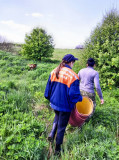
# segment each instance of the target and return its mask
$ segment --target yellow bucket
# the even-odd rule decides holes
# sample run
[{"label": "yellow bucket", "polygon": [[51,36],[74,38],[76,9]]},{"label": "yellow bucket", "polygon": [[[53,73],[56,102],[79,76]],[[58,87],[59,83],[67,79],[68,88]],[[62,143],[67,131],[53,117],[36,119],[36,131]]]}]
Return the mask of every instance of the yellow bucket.
[{"label": "yellow bucket", "polygon": [[76,127],[77,125],[78,127],[82,126],[85,121],[93,111],[93,102],[90,98],[83,96],[83,98],[82,102],[78,102],[76,103],[76,107],[72,110],[69,121],[69,125],[70,123],[71,125]]},{"label": "yellow bucket", "polygon": [[77,110],[80,114],[89,115],[92,113],[93,109],[93,104],[92,100],[87,97],[83,97],[83,98],[82,102],[77,102],[76,104],[76,108]]}]

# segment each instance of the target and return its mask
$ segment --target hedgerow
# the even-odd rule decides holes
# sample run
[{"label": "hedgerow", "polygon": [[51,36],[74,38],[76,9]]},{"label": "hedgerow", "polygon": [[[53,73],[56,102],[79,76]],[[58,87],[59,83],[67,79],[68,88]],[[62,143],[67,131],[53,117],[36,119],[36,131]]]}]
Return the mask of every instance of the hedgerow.
[{"label": "hedgerow", "polygon": [[86,64],[86,60],[91,57],[95,59],[96,63],[96,66],[99,72],[100,72],[101,84],[104,88],[108,86],[108,85],[113,86],[119,86],[118,81],[119,83],[119,15],[117,11],[115,10],[111,10],[111,12],[107,13],[103,18],[102,22],[97,25],[97,26],[92,32],[89,38],[85,43],[85,48],[83,56],[83,58]]}]

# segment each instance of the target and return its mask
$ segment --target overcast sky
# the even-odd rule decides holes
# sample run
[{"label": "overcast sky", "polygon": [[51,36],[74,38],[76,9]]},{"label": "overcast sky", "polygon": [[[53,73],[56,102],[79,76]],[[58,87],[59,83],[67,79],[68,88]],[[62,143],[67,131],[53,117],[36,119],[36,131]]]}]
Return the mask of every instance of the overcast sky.
[{"label": "overcast sky", "polygon": [[24,43],[25,35],[26,33],[30,33],[31,30],[36,27],[40,27],[44,28],[47,32],[49,34],[53,37],[55,46],[55,48],[76,48],[74,47],[78,45],[84,43],[86,39],[90,36],[91,31],[95,28],[98,23],[100,23],[104,15],[108,12],[113,8],[116,8],[119,12],[119,0],[0,0],[0,36],[4,36],[7,39],[13,42],[22,43]]}]

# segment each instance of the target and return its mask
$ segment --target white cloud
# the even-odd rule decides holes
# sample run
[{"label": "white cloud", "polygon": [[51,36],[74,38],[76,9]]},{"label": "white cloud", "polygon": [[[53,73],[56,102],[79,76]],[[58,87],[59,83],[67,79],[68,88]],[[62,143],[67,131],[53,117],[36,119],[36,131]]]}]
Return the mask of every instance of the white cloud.
[{"label": "white cloud", "polygon": [[0,21],[0,23],[8,26],[13,29],[15,29],[23,32],[30,31],[31,27],[23,24],[18,24],[13,21],[14,20],[9,20],[7,21]]},{"label": "white cloud", "polygon": [[13,32],[6,31],[2,31],[2,33],[0,33],[0,35],[4,37],[7,41],[12,42],[24,43],[24,39],[25,37],[24,33],[20,33],[20,34]]},{"label": "white cloud", "polygon": [[32,14],[26,13],[25,16],[29,16],[36,17],[36,18],[43,17],[43,14],[39,13],[30,13]]},{"label": "white cloud", "polygon": [[33,26],[29,26],[24,24],[15,23],[13,20],[10,20],[6,21],[0,21],[0,29],[1,27],[0,32],[2,29],[2,32],[0,34],[1,35],[5,37],[6,37],[7,40],[15,42],[20,42],[20,43],[24,42],[25,34],[31,31],[32,27]]},{"label": "white cloud", "polygon": [[43,15],[39,13],[32,13],[32,16],[35,17],[42,17]]}]

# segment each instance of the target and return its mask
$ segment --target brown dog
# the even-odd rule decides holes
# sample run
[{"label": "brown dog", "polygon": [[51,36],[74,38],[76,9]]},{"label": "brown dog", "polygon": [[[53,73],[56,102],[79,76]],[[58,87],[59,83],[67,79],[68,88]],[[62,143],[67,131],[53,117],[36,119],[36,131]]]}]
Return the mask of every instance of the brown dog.
[{"label": "brown dog", "polygon": [[31,68],[29,69],[32,70],[36,68],[37,66],[37,64],[29,64],[27,65]]}]

